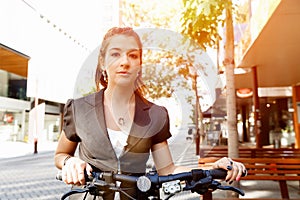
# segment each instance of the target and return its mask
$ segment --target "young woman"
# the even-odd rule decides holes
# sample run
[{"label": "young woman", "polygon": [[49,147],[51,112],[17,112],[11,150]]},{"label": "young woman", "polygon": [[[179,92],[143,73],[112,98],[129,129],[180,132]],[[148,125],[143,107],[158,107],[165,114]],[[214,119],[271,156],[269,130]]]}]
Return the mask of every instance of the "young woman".
[{"label": "young woman", "polygon": [[[62,177],[64,182],[68,184],[81,185],[85,183],[83,171],[113,171],[117,173],[136,174],[144,174],[146,169],[146,164],[151,150],[156,169],[160,175],[164,175],[192,170],[188,168],[174,165],[168,145],[167,139],[171,137],[169,126],[169,117],[166,109],[148,101],[143,96],[145,91],[141,79],[142,53],[142,44],[138,35],[131,27],[120,28],[116,27],[109,30],[104,38],[100,49],[95,79],[98,92],[78,99],[73,99],[68,101],[65,106],[64,121],[63,131],[59,140],[55,155],[55,164],[57,168],[62,169]],[[227,181],[239,180],[242,172],[246,170],[243,164],[235,162],[228,158],[222,158],[212,165],[215,168],[222,168],[228,170]],[[108,194],[103,199],[114,199],[114,194]],[[78,157],[74,156],[76,148],[79,144]],[[137,195],[135,191],[131,191],[131,195],[135,196]],[[226,167],[230,166],[231,170]]]}]

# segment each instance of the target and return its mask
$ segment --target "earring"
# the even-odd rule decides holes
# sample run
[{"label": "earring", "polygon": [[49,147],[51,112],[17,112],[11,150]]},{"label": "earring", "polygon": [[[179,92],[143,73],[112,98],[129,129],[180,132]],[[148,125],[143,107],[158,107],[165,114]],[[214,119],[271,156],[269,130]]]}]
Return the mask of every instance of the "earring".
[{"label": "earring", "polygon": [[107,81],[107,74],[106,70],[103,70],[102,73],[103,78],[106,83]]}]

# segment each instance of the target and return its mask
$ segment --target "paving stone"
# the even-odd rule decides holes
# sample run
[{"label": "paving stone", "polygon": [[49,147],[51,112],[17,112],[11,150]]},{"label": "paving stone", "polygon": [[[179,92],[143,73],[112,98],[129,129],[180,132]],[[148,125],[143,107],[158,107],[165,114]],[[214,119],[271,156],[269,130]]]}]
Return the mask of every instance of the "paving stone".
[{"label": "paving stone", "polygon": [[[59,200],[65,192],[69,191],[70,187],[62,182],[55,179],[55,177],[58,171],[55,167],[53,158],[54,152],[54,148],[43,151],[41,151],[37,154],[28,153],[25,150],[22,156],[19,151],[17,156],[9,157],[0,157],[0,175],[1,179],[0,184],[0,200]],[[277,182],[251,181],[241,181],[240,187],[244,190],[246,194],[245,198],[269,198],[280,199],[280,190]],[[170,148],[173,155],[174,162],[179,165],[184,165],[193,168],[197,168],[197,156],[195,156],[195,146],[193,142],[180,140],[182,141],[178,142],[170,143]],[[288,183],[290,197],[294,199],[300,199],[299,188],[299,181],[292,181]],[[183,192],[170,199],[179,200],[199,200],[199,196],[197,194],[189,192]],[[213,197],[220,198],[225,197],[225,191],[213,191]],[[0,151],[3,156],[4,154],[3,145],[0,144]],[[52,145],[53,148],[56,145]]]}]

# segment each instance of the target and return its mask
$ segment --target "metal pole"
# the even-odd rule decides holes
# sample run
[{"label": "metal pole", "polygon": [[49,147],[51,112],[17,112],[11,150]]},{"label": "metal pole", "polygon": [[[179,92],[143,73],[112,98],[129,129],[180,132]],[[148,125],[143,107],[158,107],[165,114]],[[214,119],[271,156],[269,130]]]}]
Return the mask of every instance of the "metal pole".
[{"label": "metal pole", "polygon": [[34,142],[34,154],[37,154],[38,152],[37,148],[38,138],[38,101],[39,101],[37,97],[35,99],[35,109],[34,107],[35,111],[35,122],[36,120],[35,127]]},{"label": "metal pole", "polygon": [[193,77],[193,88],[195,91],[196,100],[195,105],[195,120],[196,132],[195,139],[196,151],[196,155],[199,155],[200,153],[200,141],[199,124],[199,115],[198,111],[199,105],[199,99],[197,85],[197,74],[195,73]]},{"label": "metal pole", "polygon": [[257,148],[261,148],[262,147],[261,142],[261,132],[260,128],[261,124],[260,117],[259,101],[258,92],[258,86],[257,69],[255,65],[253,68],[252,66],[253,82],[253,93],[254,111],[254,129],[256,136],[256,146]]}]

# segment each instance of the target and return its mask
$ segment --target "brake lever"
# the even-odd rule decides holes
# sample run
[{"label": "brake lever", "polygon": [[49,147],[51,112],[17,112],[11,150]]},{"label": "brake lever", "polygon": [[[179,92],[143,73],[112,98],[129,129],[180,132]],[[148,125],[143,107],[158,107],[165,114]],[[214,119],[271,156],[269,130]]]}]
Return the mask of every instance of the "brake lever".
[{"label": "brake lever", "polygon": [[73,189],[66,193],[61,197],[61,200],[63,200],[70,196],[74,194],[83,193],[90,193],[92,195],[98,195],[99,192],[97,188],[94,184],[90,183],[91,184],[85,185],[87,186],[81,189]]},{"label": "brake lever", "polygon": [[198,194],[202,194],[206,193],[209,189],[213,190],[213,191],[217,189],[224,190],[230,190],[239,194],[243,196],[245,195],[244,191],[238,188],[231,186],[224,186],[219,182],[214,180],[213,181],[211,176],[208,176],[208,177],[201,179],[200,180],[196,182],[194,181],[188,182],[188,184],[182,189],[185,190],[189,190],[192,192],[197,192]]},{"label": "brake lever", "polygon": [[211,176],[210,176],[203,178],[197,181],[191,181],[187,182],[186,186],[182,189],[185,190],[190,190],[192,192],[197,192],[198,194],[202,194],[206,193],[209,188],[210,184],[211,186],[212,181],[213,181]]},{"label": "brake lever", "polygon": [[82,189],[73,189],[68,192],[64,194],[63,195],[61,198],[61,200],[63,200],[70,196],[74,194],[83,193],[89,192],[90,191],[89,188],[86,188]]},{"label": "brake lever", "polygon": [[235,192],[243,196],[245,195],[244,191],[238,188],[231,186],[218,185],[217,188],[217,189],[224,190],[230,190]]},{"label": "brake lever", "polygon": [[245,195],[244,191],[238,188],[231,186],[225,186],[220,183],[220,182],[213,180],[210,186],[209,185],[209,189],[216,190],[216,189],[225,190],[230,190],[239,194],[243,196]]}]

